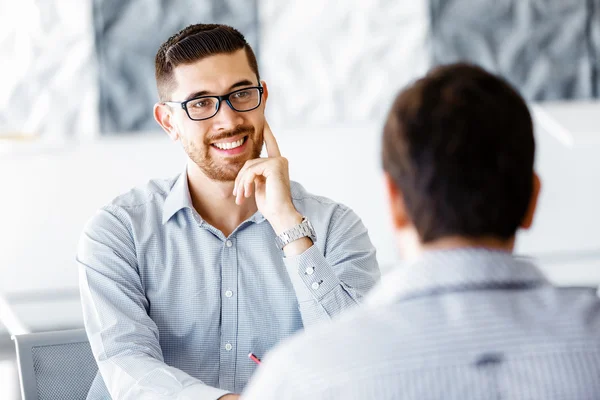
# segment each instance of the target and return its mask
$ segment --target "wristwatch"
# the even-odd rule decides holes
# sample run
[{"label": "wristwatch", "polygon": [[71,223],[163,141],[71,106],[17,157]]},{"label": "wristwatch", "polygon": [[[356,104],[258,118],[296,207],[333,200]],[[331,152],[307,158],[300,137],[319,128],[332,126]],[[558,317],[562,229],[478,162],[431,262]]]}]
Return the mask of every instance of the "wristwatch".
[{"label": "wristwatch", "polygon": [[301,223],[285,231],[276,237],[276,243],[279,249],[282,250],[288,244],[304,237],[307,237],[311,239],[314,244],[317,241],[316,234],[312,225],[305,216],[303,218]]}]

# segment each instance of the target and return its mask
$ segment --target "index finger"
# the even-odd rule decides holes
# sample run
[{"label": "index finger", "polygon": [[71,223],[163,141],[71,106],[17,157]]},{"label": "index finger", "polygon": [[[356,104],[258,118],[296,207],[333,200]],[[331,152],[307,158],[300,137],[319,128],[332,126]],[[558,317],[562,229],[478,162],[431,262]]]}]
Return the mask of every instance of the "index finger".
[{"label": "index finger", "polygon": [[267,148],[267,153],[268,157],[280,157],[281,155],[277,142],[273,134],[267,121],[265,121],[263,133],[265,144]]}]

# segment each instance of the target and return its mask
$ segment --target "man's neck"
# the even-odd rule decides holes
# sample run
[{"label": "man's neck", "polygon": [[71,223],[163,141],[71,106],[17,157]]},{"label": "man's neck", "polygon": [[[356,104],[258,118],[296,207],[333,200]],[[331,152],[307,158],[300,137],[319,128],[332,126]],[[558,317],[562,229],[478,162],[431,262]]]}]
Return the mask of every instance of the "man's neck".
[{"label": "man's neck", "polygon": [[402,258],[408,260],[414,260],[427,252],[439,250],[448,250],[466,248],[484,248],[492,250],[511,252],[513,251],[515,242],[514,237],[508,240],[504,240],[493,237],[489,237],[471,238],[459,236],[449,236],[426,243],[422,242],[414,228],[408,228],[396,232],[400,251]]},{"label": "man's neck", "polygon": [[253,196],[245,200],[242,205],[237,205],[233,195],[234,181],[217,181],[209,179],[195,164],[187,166],[187,176],[190,196],[195,209],[206,222],[218,229],[227,237],[244,221],[254,214],[258,210]]},{"label": "man's neck", "polygon": [[470,238],[458,236],[453,236],[451,237],[446,237],[424,244],[420,244],[420,251],[421,253],[429,251],[458,249],[465,248],[482,248],[501,251],[512,252],[514,248],[514,237],[508,240],[504,240],[493,237]]},{"label": "man's neck", "polygon": [[492,237],[470,238],[459,236],[451,236],[436,240],[432,242],[420,245],[424,251],[434,250],[457,249],[468,247],[481,247],[492,250],[500,250],[512,252],[515,245],[515,241],[514,238],[508,240],[504,240]]}]

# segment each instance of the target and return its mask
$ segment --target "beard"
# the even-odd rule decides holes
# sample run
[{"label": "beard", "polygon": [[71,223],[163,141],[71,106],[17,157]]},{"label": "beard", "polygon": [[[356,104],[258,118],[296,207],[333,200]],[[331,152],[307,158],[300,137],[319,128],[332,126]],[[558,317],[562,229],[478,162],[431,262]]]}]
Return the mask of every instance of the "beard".
[{"label": "beard", "polygon": [[[194,141],[182,140],[183,147],[188,156],[201,170],[209,179],[222,182],[235,180],[239,172],[246,162],[251,159],[259,158],[261,153],[264,141],[263,132],[257,133],[253,126],[242,126],[235,129],[210,138],[206,138],[203,143],[199,146]],[[251,146],[250,153],[246,152],[238,157],[229,157],[225,159],[220,158],[216,159],[212,156],[210,150],[212,142],[239,135],[247,135],[246,142],[244,145]]]}]

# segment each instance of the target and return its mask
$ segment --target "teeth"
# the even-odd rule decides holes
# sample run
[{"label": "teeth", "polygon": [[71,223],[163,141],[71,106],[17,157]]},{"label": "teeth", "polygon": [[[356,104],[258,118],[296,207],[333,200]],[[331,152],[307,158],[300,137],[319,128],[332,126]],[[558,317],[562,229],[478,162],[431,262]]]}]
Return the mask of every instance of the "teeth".
[{"label": "teeth", "polygon": [[220,149],[227,150],[236,148],[240,146],[244,143],[244,138],[241,139],[235,142],[223,143],[216,143],[214,144],[216,147]]}]

